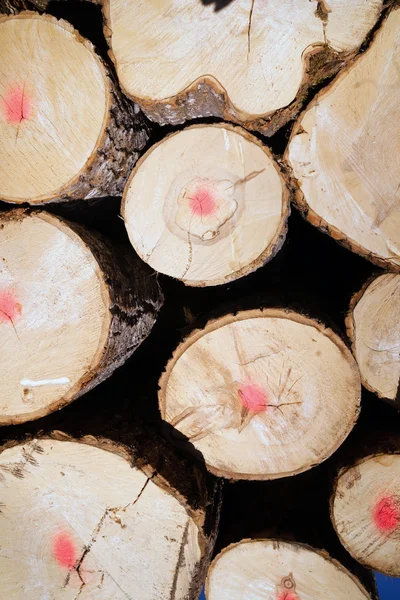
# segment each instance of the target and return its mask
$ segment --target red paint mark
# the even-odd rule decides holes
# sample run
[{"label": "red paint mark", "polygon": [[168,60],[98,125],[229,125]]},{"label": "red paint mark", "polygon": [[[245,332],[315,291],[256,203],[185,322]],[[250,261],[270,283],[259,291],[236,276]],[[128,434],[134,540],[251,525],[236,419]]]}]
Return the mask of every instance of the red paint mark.
[{"label": "red paint mark", "polygon": [[13,290],[0,290],[0,323],[5,323],[10,322],[13,324],[16,318],[21,315],[22,311],[22,305],[17,301],[15,293]]},{"label": "red paint mark", "polygon": [[267,396],[264,390],[258,385],[251,382],[249,382],[242,385],[238,390],[239,396],[244,408],[253,412],[258,413],[266,410],[268,405]]},{"label": "red paint mark", "polygon": [[291,591],[285,591],[287,590],[283,591],[277,596],[277,600],[299,600],[297,594]]},{"label": "red paint mark", "polygon": [[400,524],[400,509],[398,504],[392,496],[387,496],[379,500],[375,506],[373,512],[373,518],[376,526],[381,532],[390,533],[394,531]]},{"label": "red paint mark", "polygon": [[6,121],[11,124],[20,124],[22,120],[30,118],[32,110],[32,104],[31,100],[27,94],[24,86],[18,85],[13,85],[7,92],[3,101],[3,110]]},{"label": "red paint mark", "polygon": [[207,188],[201,188],[197,189],[193,196],[190,197],[190,206],[193,213],[194,214],[202,216],[206,216],[210,215],[214,213],[216,209],[216,201],[214,196],[212,192]]},{"label": "red paint mark", "polygon": [[55,558],[59,565],[66,568],[71,569],[73,568],[76,562],[76,554],[75,545],[69,533],[64,532],[60,531],[54,536],[53,541],[53,553]]}]

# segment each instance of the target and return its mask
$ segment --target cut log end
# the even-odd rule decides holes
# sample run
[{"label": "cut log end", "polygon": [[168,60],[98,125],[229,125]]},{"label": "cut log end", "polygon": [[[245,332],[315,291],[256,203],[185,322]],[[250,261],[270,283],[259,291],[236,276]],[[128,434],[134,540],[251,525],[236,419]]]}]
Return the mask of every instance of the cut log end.
[{"label": "cut log end", "polygon": [[242,542],[229,546],[216,557],[210,567],[206,585],[206,600],[238,600],[244,598],[254,600],[262,600],[267,597],[273,600],[301,600],[305,598],[322,598],[326,600],[371,600],[371,596],[358,580],[340,564],[332,559],[325,553],[301,544],[284,542],[276,540],[243,540]]},{"label": "cut log end", "polygon": [[268,150],[244,130],[227,125],[198,125],[170,136],[152,148],[140,161],[132,174],[124,194],[123,215],[131,242],[141,258],[158,271],[182,280],[188,285],[203,286],[225,283],[248,273],[265,263],[278,251],[285,237],[287,216],[289,212],[288,193],[282,174]]},{"label": "cut log end", "polygon": [[264,311],[250,311],[227,316],[209,323],[204,330],[195,331],[179,346],[160,380],[159,403],[162,417],[185,436],[203,456],[208,469],[216,475],[236,479],[272,479],[302,472],[323,461],[335,451],[351,430],[358,416],[360,397],[360,378],[354,359],[344,343],[331,331],[312,320],[295,313],[269,309]]},{"label": "cut log end", "polygon": [[[142,289],[132,292],[129,282],[125,281],[125,293],[116,300],[112,287],[115,281],[122,282],[117,260],[108,265],[107,248],[96,238],[83,230],[78,234],[63,220],[44,212],[30,214],[18,209],[1,217],[0,298],[0,318],[2,374],[0,378],[0,425],[16,423],[38,418],[70,402],[110,374],[139,344],[151,329],[161,302],[151,284],[143,283]],[[116,309],[126,299],[125,294],[130,300],[124,307],[125,315],[134,317],[139,304],[140,313],[134,325],[124,321]],[[142,298],[145,307],[140,305],[140,297],[143,293],[148,295]]]},{"label": "cut log end", "polygon": [[[292,7],[282,3],[276,5],[258,0],[244,0],[225,3],[221,10],[215,11],[212,3],[199,1],[183,4],[178,0],[144,2],[138,7],[120,0],[107,0],[103,6],[106,22],[105,30],[121,84],[128,95],[137,100],[148,116],[162,124],[177,124],[191,118],[216,116],[259,129],[268,134],[270,117],[278,110],[291,104],[309,77],[305,70],[305,56],[317,48],[329,47],[334,52],[348,56],[356,52],[379,17],[383,4],[382,0],[357,0],[345,5],[305,0],[298,0]],[[276,45],[279,37],[279,52]]]},{"label": "cut log end", "polygon": [[41,600],[48,596],[55,600],[66,598],[109,600],[125,600],[129,598],[152,600],[162,598],[198,600],[192,587],[204,550],[204,538],[201,528],[182,503],[166,485],[158,480],[156,473],[145,473],[134,466],[127,451],[104,441],[84,438],[81,442],[57,439],[41,439],[4,449],[0,456],[1,501],[0,570],[4,598]]},{"label": "cut log end", "polygon": [[297,203],[310,222],[327,232],[350,249],[363,255],[372,261],[391,270],[400,271],[400,196],[399,191],[400,165],[392,158],[396,155],[400,128],[400,115],[398,99],[400,87],[399,65],[400,57],[400,9],[391,12],[378,31],[369,49],[364,53],[326,89],[319,93],[294,129],[287,153],[287,157],[298,183]]},{"label": "cut log end", "polygon": [[370,282],[353,298],[348,316],[346,320],[348,334],[352,341],[354,353],[359,366],[363,384],[381,398],[390,400],[400,410],[400,310],[400,275],[391,273],[382,275]]},{"label": "cut log end", "polygon": [[[120,192],[137,156],[136,150],[144,145],[147,139],[147,131],[139,126],[140,116],[134,114],[134,109],[121,99],[103,63],[90,43],[79,35],[68,22],[46,15],[41,15],[31,12],[24,12],[16,16],[0,16],[0,135],[2,142],[0,149],[0,198],[9,202],[39,204],[52,200],[87,198]],[[118,151],[114,146],[114,137],[118,140]]]},{"label": "cut log end", "polygon": [[368,457],[341,472],[338,477],[331,503],[331,515],[333,523],[342,543],[355,559],[369,568],[396,577],[400,577],[400,454],[376,454]]}]

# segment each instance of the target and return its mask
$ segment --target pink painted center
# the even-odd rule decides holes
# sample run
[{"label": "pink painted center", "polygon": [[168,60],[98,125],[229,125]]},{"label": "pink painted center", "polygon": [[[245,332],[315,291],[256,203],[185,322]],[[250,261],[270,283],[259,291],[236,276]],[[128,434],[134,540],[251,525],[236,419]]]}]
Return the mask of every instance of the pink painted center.
[{"label": "pink painted center", "polygon": [[245,408],[256,413],[266,410],[268,404],[267,400],[267,396],[263,389],[255,383],[249,382],[244,384],[240,387],[238,392],[240,399],[242,403]]},{"label": "pink painted center", "polygon": [[207,216],[215,213],[216,207],[216,201],[213,193],[207,188],[198,188],[195,192],[193,196],[190,197],[190,207],[194,215]]},{"label": "pink painted center", "polygon": [[63,532],[59,532],[54,536],[53,541],[53,551],[54,557],[60,566],[70,569],[72,569],[76,562],[76,554],[75,545],[69,533]]},{"label": "pink painted center", "polygon": [[19,85],[15,85],[7,92],[3,101],[3,106],[4,116],[7,122],[11,124],[19,124],[22,120],[30,118],[32,110],[32,103],[23,86]]},{"label": "pink painted center", "polygon": [[395,499],[391,496],[387,496],[378,501],[373,512],[373,517],[375,524],[380,531],[386,533],[391,533],[400,525],[400,511]]},{"label": "pink painted center", "polygon": [[7,323],[14,322],[17,317],[21,315],[22,309],[21,304],[17,300],[14,291],[10,290],[0,290],[0,323]]},{"label": "pink painted center", "polygon": [[283,591],[278,595],[277,600],[299,600],[298,596],[294,592],[288,591]]}]

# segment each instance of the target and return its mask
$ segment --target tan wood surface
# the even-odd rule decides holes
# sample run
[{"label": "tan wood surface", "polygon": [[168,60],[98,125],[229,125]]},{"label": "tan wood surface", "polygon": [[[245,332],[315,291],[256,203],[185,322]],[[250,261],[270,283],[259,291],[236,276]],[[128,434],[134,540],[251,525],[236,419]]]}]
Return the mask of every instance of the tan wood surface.
[{"label": "tan wood surface", "polygon": [[370,598],[368,592],[361,586],[360,582],[341,565],[332,559],[325,553],[301,544],[284,542],[276,540],[244,540],[225,549],[214,559],[209,570],[206,587],[206,600],[263,600],[267,598],[273,600],[315,600],[321,598],[328,600],[364,600]]},{"label": "tan wood surface", "polygon": [[287,217],[289,212],[288,193],[283,176],[269,150],[243,129],[224,124],[220,125],[195,125],[164,139],[153,147],[141,158],[133,172],[125,189],[122,213],[132,245],[141,257],[156,270],[182,280],[188,285],[201,286],[222,284],[249,273],[269,260],[279,249],[285,238]]},{"label": "tan wood surface", "polygon": [[346,320],[348,334],[352,341],[354,353],[359,366],[363,384],[380,397],[395,401],[399,390],[400,374],[400,275],[388,273],[380,276],[371,281],[358,293],[353,297],[349,313]]},{"label": "tan wood surface", "polygon": [[237,0],[216,11],[214,3],[190,2],[183,0],[142,0],[130,3],[123,0],[106,0],[103,5],[106,22],[105,30],[120,81],[127,94],[139,102],[150,117],[162,123],[177,123],[189,118],[214,115],[263,129],[262,119],[292,102],[310,74],[306,72],[306,57],[320,50],[329,49],[335,56],[343,52],[344,57],[358,50],[368,32],[377,20],[383,5],[381,0],[357,0],[344,4],[342,0],[317,1],[303,0]]},{"label": "tan wood surface", "polygon": [[343,342],[330,330],[300,314],[276,309],[266,309],[241,312],[212,321],[203,329],[194,332],[179,345],[160,380],[159,402],[162,418],[179,430],[203,455],[208,469],[217,475],[235,479],[271,479],[302,472],[321,462],[336,450],[351,430],[358,416],[360,396],[360,377],[353,357]]},{"label": "tan wood surface", "polygon": [[400,576],[400,454],[379,454],[365,458],[360,462],[341,471],[336,482],[331,502],[331,515],[333,523],[342,543],[354,558],[369,568],[396,577]]},{"label": "tan wood surface", "polygon": [[5,449],[0,455],[0,499],[1,505],[0,552],[1,595],[11,600],[43,600],[47,598],[54,600],[124,600],[128,599],[157,600],[168,597],[183,600],[187,597],[195,567],[201,557],[198,527],[180,502],[152,476],[133,466],[129,455],[117,447],[103,445],[92,438],[87,443],[42,439]]},{"label": "tan wood surface", "polygon": [[293,132],[287,153],[287,157],[298,183],[297,201],[307,219],[353,250],[381,265],[396,271],[400,270],[400,195],[399,191],[400,161],[397,149],[400,132],[400,106],[398,100],[400,88],[400,9],[391,13],[377,33],[372,45],[326,89],[320,92],[299,121]]}]

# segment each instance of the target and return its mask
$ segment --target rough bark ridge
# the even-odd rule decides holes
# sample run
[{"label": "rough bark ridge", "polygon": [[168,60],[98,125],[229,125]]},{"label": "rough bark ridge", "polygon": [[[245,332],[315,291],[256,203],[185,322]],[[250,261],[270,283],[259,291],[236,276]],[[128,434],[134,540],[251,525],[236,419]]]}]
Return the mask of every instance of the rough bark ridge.
[{"label": "rough bark ridge", "polygon": [[80,175],[78,180],[61,193],[57,201],[80,199],[87,199],[105,196],[121,196],[129,175],[137,160],[141,151],[148,141],[150,130],[138,106],[123,96],[119,90],[110,73],[108,73],[108,79],[110,83],[112,98],[109,121],[100,146],[96,151],[96,155],[88,165],[87,170]]}]

